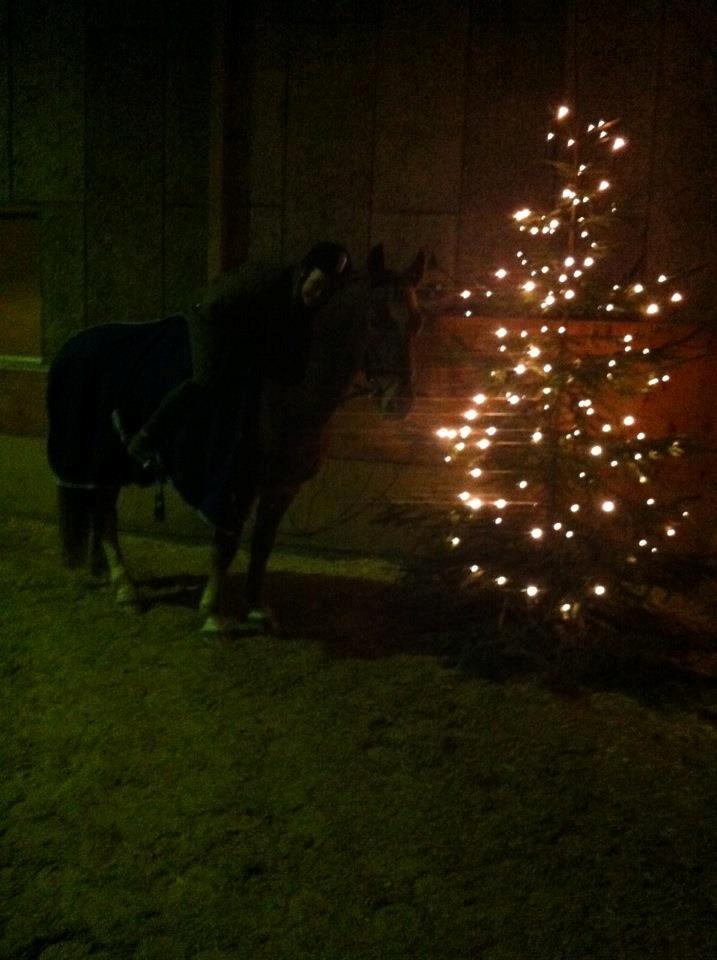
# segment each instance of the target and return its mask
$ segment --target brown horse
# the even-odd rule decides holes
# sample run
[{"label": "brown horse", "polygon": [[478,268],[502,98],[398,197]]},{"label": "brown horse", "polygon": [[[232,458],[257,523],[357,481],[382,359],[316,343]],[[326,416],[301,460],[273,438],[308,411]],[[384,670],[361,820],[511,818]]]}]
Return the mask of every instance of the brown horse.
[{"label": "brown horse", "polygon": [[[326,426],[361,371],[383,418],[405,418],[413,403],[413,341],[421,321],[416,291],[426,263],[421,251],[404,272],[387,270],[381,244],[370,251],[366,273],[354,276],[317,315],[307,370],[303,380],[295,385],[266,379],[260,388],[255,429],[234,466],[231,484],[236,517],[230,529],[215,525],[209,577],[200,602],[205,631],[263,632],[273,628],[273,618],[262,602],[265,571],[280,522],[304,482],[314,476],[321,464]],[[64,483],[56,467],[59,483],[60,529],[66,563],[76,564],[89,558],[94,567],[106,566],[117,603],[137,603],[139,594],[127,571],[118,538],[116,503],[126,476],[116,483]],[[241,622],[230,622],[223,615],[227,571],[236,555],[244,522],[256,502],[256,514],[244,591],[246,615]],[[62,421],[62,383],[49,392],[48,405],[51,441],[54,420]],[[97,364],[84,363],[86,380],[97,382]],[[75,384],[82,379],[82,369],[72,371]]]}]

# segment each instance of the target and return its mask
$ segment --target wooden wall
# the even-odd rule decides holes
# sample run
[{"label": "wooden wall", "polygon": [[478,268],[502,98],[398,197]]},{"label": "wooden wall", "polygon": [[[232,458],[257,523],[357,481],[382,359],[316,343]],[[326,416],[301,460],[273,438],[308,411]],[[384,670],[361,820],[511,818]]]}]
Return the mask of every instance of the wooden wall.
[{"label": "wooden wall", "polygon": [[[632,144],[623,169],[625,186],[638,217],[626,235],[625,257],[648,271],[688,271],[686,320],[694,323],[713,319],[715,284],[709,267],[715,247],[714,138],[717,104],[711,38],[716,16],[708,0],[458,0],[388,0],[370,5],[358,0],[268,0],[262,3],[111,0],[6,0],[0,12],[0,205],[35,212],[41,223],[44,358],[48,360],[69,333],[94,323],[151,318],[182,308],[210,273],[247,257],[295,258],[317,239],[343,240],[359,262],[380,239],[393,266],[407,262],[421,245],[436,255],[440,274],[459,280],[490,269],[511,247],[509,215],[519,205],[549,201],[553,184],[545,159],[545,132],[554,105],[569,97],[582,119],[620,117]],[[458,392],[457,373],[444,347],[453,321],[446,320],[424,335],[420,351],[422,394],[413,418],[389,431],[358,400],[338,416],[332,437],[331,458],[288,522],[311,542],[372,545],[383,537],[367,518],[386,497],[439,496],[434,447],[429,439],[442,399]],[[36,370],[0,371],[0,430],[39,435],[44,429],[42,375]],[[701,432],[711,416],[706,393],[685,384],[695,424]],[[464,330],[468,338],[484,329],[475,317]]]}]

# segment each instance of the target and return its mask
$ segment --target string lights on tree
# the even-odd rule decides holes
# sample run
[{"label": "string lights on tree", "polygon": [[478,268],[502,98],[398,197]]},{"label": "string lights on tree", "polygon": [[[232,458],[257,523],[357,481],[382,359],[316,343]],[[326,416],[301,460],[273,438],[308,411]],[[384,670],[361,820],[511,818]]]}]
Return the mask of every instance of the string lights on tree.
[{"label": "string lights on tree", "polygon": [[[465,316],[486,315],[486,300],[513,319],[495,323],[493,364],[454,423],[436,429],[447,467],[455,476],[456,492],[447,539],[451,568],[466,589],[498,591],[550,619],[579,621],[586,611],[635,596],[660,578],[661,563],[690,515],[685,502],[659,493],[653,477],[659,460],[685,452],[678,437],[651,438],[641,424],[636,399],[643,393],[666,387],[671,359],[667,348],[651,347],[648,340],[656,318],[670,317],[684,299],[667,273],[616,284],[610,278],[611,239],[619,216],[613,188],[615,163],[629,146],[616,121],[598,120],[578,129],[567,105],[558,108],[548,134],[558,181],[555,208],[544,212],[525,206],[512,215],[519,243],[512,262],[499,264],[488,283],[460,291],[458,301]],[[593,333],[587,350],[579,318],[621,320],[619,344],[609,323],[603,339]]]}]

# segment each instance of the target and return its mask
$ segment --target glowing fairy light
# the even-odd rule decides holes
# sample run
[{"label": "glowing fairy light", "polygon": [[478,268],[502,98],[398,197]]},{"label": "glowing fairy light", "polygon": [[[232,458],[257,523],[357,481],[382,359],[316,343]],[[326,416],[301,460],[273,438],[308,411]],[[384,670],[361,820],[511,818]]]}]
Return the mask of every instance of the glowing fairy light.
[{"label": "glowing fairy light", "polygon": [[610,500],[606,500],[601,504],[601,508],[604,512],[609,513],[613,512],[615,509],[615,503]]},{"label": "glowing fairy light", "polygon": [[487,449],[490,445],[490,440],[484,438],[477,442],[477,447],[483,450]]},{"label": "glowing fairy light", "polygon": [[590,455],[597,457],[603,454],[603,449],[600,445],[596,444],[590,448]]},{"label": "glowing fairy light", "polygon": [[476,564],[475,564],[470,567],[470,571],[473,575],[474,574],[478,573],[480,570],[480,566]]},{"label": "glowing fairy light", "polygon": [[567,282],[568,278],[567,274],[563,273],[559,275],[558,280],[561,283]]},{"label": "glowing fairy light", "polygon": [[478,477],[482,476],[483,472],[480,467],[473,467],[470,473],[474,480],[478,480]]},{"label": "glowing fairy light", "polygon": [[457,546],[460,544],[461,540],[458,536],[452,538],[450,542],[452,546]]},{"label": "glowing fairy light", "polygon": [[537,596],[539,592],[539,588],[534,585],[528,585],[525,590],[526,594],[531,598]]},{"label": "glowing fairy light", "polygon": [[643,548],[647,546],[648,544],[648,540],[644,539],[639,540],[638,545]]},{"label": "glowing fairy light", "polygon": [[522,480],[517,484],[520,489],[526,489],[528,485],[528,483],[526,480]]},{"label": "glowing fairy light", "polygon": [[618,362],[614,359],[612,359],[608,362],[608,366],[611,367],[615,367],[617,363]]},{"label": "glowing fairy light", "polygon": [[513,394],[508,397],[508,401],[511,405],[515,406],[516,405],[520,402],[520,398],[517,394]]},{"label": "glowing fairy light", "polygon": [[464,426],[458,431],[458,435],[463,439],[465,439],[470,435],[472,431],[470,427]]},{"label": "glowing fairy light", "polygon": [[611,302],[610,304],[607,304],[605,308],[607,312],[611,312],[614,310],[614,306]]},{"label": "glowing fairy light", "polygon": [[635,424],[636,418],[632,415],[626,415],[622,421],[625,426],[631,426]]},{"label": "glowing fairy light", "polygon": [[568,187],[563,189],[563,190],[561,195],[563,199],[570,199],[576,196],[575,192]]},{"label": "glowing fairy light", "polygon": [[675,536],[677,531],[672,527],[667,527],[665,531],[665,532],[668,537],[672,537]]},{"label": "glowing fairy light", "polygon": [[497,428],[495,426],[491,426],[486,429],[486,433],[490,436],[494,436],[497,432]]},{"label": "glowing fairy light", "polygon": [[638,283],[634,284],[632,289],[634,293],[638,294],[644,292],[644,287],[641,283]]},{"label": "glowing fairy light", "polygon": [[536,527],[530,530],[530,535],[533,539],[538,540],[543,537],[543,529]]},{"label": "glowing fairy light", "polygon": [[649,315],[654,315],[659,313],[659,306],[656,302],[651,302],[647,307],[645,312]]},{"label": "glowing fairy light", "polygon": [[461,292],[460,295],[463,299],[468,299],[471,295],[471,291],[470,291],[466,289]]},{"label": "glowing fairy light", "polygon": [[651,506],[655,506],[656,502],[655,498],[650,498],[646,499],[646,505]]},{"label": "glowing fairy light", "polygon": [[476,419],[479,413],[474,409],[471,408],[465,411],[463,415],[464,418],[471,421]]},{"label": "glowing fairy light", "polygon": [[490,298],[492,295],[492,291],[490,290],[486,290],[485,292],[485,296],[486,298]]},{"label": "glowing fairy light", "polygon": [[670,300],[674,303],[681,302],[683,299],[682,293],[676,292],[671,295]]},{"label": "glowing fairy light", "polygon": [[466,502],[470,499],[471,494],[467,491],[462,491],[462,492],[458,494],[458,497],[461,501]]},{"label": "glowing fairy light", "polygon": [[626,145],[626,140],[621,137],[615,137],[612,146],[612,151],[617,151],[624,148]]},{"label": "glowing fairy light", "polygon": [[568,614],[570,613],[572,609],[572,605],[569,603],[563,603],[560,607],[560,611],[564,614]]},{"label": "glowing fairy light", "polygon": [[504,498],[500,498],[494,502],[495,507],[502,510],[503,509],[507,506],[507,502]]},{"label": "glowing fairy light", "polygon": [[567,142],[567,146],[570,147],[574,146],[574,145],[576,141],[572,138],[569,138]]},{"label": "glowing fairy light", "polygon": [[464,314],[467,318],[468,317],[472,316],[472,311],[470,310],[466,310]]},{"label": "glowing fairy light", "polygon": [[495,336],[501,339],[506,337],[508,335],[508,331],[506,328],[502,327],[495,331]]},{"label": "glowing fairy light", "polygon": [[571,530],[567,530],[565,533],[565,537],[568,539],[572,539],[574,536],[574,532]]},{"label": "glowing fairy light", "polygon": [[503,576],[499,576],[495,578],[495,583],[500,586],[501,586],[505,585],[508,581],[507,577]]},{"label": "glowing fairy light", "polygon": [[472,398],[473,402],[479,405],[486,403],[487,398],[484,394],[480,393]]},{"label": "glowing fairy light", "polygon": [[539,431],[535,431],[531,437],[532,442],[537,443],[541,442],[543,438],[543,434]]},{"label": "glowing fairy light", "polygon": [[557,330],[558,334],[565,334],[566,330],[566,326],[561,325]]},{"label": "glowing fairy light", "polygon": [[577,513],[580,509],[580,505],[577,503],[573,503],[570,507],[570,511],[573,513]]},{"label": "glowing fairy light", "polygon": [[531,358],[535,359],[541,355],[541,349],[536,346],[531,345],[528,350],[528,354]]},{"label": "glowing fairy light", "polygon": [[552,140],[555,136],[555,135],[552,131],[548,133],[546,138],[548,141]]},{"label": "glowing fairy light", "polygon": [[612,428],[611,424],[605,423],[602,427],[602,432],[607,433],[611,432]]},{"label": "glowing fairy light", "polygon": [[609,189],[610,185],[609,181],[602,179],[604,180],[601,180],[598,186],[598,190],[602,192],[608,189]]},{"label": "glowing fairy light", "polygon": [[657,281],[659,283],[665,283],[668,279],[666,275],[662,274],[658,276]]},{"label": "glowing fairy light", "polygon": [[640,440],[644,440],[646,438],[646,434],[644,432],[640,432],[636,435],[636,439]]},{"label": "glowing fairy light", "polygon": [[565,117],[569,115],[570,111],[569,107],[565,105],[561,105],[558,109],[556,116],[558,120],[564,119]]},{"label": "glowing fairy light", "polygon": [[671,379],[670,378],[669,374],[664,374],[661,378],[662,382],[667,382]]},{"label": "glowing fairy light", "polygon": [[561,522],[557,522],[553,524],[553,529],[556,531],[560,531],[562,528],[562,524]]},{"label": "glowing fairy light", "polygon": [[505,268],[499,268],[499,269],[495,271],[495,276],[499,279],[503,279],[507,276],[508,272]]},{"label": "glowing fairy light", "polygon": [[606,593],[606,587],[601,584],[596,584],[593,588],[593,592],[598,596],[604,596]]},{"label": "glowing fairy light", "polygon": [[514,368],[514,372],[519,375],[521,375],[525,373],[527,369],[527,368],[524,364],[520,363]]},{"label": "glowing fairy light", "polygon": [[523,289],[527,292],[532,292],[536,287],[536,283],[532,279],[523,284]]},{"label": "glowing fairy light", "polygon": [[524,208],[517,211],[513,216],[516,221],[521,221],[527,218],[531,215],[531,210],[527,208]]},{"label": "glowing fairy light", "polygon": [[465,448],[465,443],[461,442],[457,444],[456,444],[454,448],[456,452],[461,452],[466,449]]},{"label": "glowing fairy light", "polygon": [[547,363],[543,365],[543,370],[546,374],[551,372],[553,368],[551,364]]},{"label": "glowing fairy light", "polygon": [[474,497],[467,501],[467,506],[472,510],[476,511],[482,507],[482,502],[478,497]]},{"label": "glowing fairy light", "polygon": [[564,291],[564,295],[563,293],[565,299],[570,300],[574,298],[575,296],[575,291],[571,289]]},{"label": "glowing fairy light", "polygon": [[648,380],[648,385],[653,386],[657,385],[660,382],[658,377],[653,377]]}]

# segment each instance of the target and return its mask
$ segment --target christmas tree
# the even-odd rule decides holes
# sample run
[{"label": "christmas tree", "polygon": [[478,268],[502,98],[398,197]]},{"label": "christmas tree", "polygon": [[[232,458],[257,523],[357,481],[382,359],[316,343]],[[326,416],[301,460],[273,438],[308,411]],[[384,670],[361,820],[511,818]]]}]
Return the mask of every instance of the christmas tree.
[{"label": "christmas tree", "polygon": [[441,557],[442,583],[460,585],[462,600],[470,605],[487,591],[500,594],[503,611],[521,611],[542,624],[583,624],[588,617],[615,614],[648,598],[651,587],[667,582],[674,572],[674,542],[690,516],[684,496],[667,494],[654,475],[661,460],[684,453],[685,439],[672,436],[651,437],[637,416],[638,401],[645,392],[665,388],[676,356],[673,343],[655,344],[655,320],[669,318],[684,298],[667,273],[649,280],[633,276],[619,283],[613,240],[620,222],[613,184],[613,169],[628,144],[615,121],[598,120],[577,131],[568,106],[559,107],[548,135],[557,184],[555,208],[539,211],[524,206],[512,216],[519,239],[514,261],[500,265],[488,283],[478,283],[456,295],[465,316],[498,314],[488,368],[477,375],[475,394],[453,423],[436,430],[447,466],[455,476],[455,500],[445,537],[449,555]]}]

